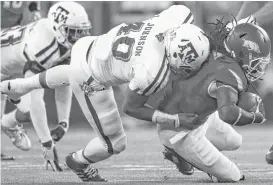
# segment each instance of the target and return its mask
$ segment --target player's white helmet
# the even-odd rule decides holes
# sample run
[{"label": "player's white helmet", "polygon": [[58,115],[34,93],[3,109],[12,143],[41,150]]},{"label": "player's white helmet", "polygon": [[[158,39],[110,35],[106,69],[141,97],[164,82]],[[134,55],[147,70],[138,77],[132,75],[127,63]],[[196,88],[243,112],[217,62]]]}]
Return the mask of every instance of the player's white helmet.
[{"label": "player's white helmet", "polygon": [[205,36],[203,31],[198,27],[194,25],[190,24],[183,24],[168,31],[167,30],[166,36],[164,40],[167,54],[167,57],[169,61],[171,70],[176,74],[181,75],[185,77],[189,77],[199,70],[202,65],[207,59],[209,55],[210,51],[210,46],[209,39]]},{"label": "player's white helmet", "polygon": [[48,13],[48,19],[52,20],[53,26],[53,30],[55,34],[55,36],[58,42],[63,45],[70,48],[78,39],[83,37],[86,36],[91,35],[91,27],[92,29],[91,23],[88,18],[88,16],[84,8],[79,4],[75,2],[71,2],[67,1],[69,2],[60,2],[53,5],[50,9]]}]

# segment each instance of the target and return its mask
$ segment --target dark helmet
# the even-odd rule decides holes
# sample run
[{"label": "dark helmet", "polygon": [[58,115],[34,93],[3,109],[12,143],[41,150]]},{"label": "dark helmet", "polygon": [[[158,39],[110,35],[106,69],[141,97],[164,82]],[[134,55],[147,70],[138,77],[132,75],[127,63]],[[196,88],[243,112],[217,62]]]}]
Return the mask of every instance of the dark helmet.
[{"label": "dark helmet", "polygon": [[271,41],[268,35],[264,29],[259,26],[249,23],[245,23],[235,26],[230,32],[224,43],[227,51],[238,61],[240,65],[246,72],[246,76],[250,81],[254,81],[260,78],[265,72],[266,67],[270,60],[271,45]]}]

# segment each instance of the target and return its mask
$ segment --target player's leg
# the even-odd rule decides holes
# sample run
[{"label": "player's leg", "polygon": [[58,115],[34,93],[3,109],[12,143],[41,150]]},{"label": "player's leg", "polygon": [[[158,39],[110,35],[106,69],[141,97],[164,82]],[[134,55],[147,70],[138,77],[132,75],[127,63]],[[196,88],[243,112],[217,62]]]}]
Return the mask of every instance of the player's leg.
[{"label": "player's leg", "polygon": [[[6,101],[6,96],[2,94],[1,95],[1,118],[5,111]],[[14,156],[10,156],[6,154],[3,153],[3,146],[2,144],[1,156],[1,160],[13,160],[15,159]],[[1,124],[2,126],[2,122],[1,120]]]},{"label": "player's leg", "polygon": [[[31,148],[31,143],[25,132],[22,127],[22,123],[29,122],[30,122],[29,109],[30,101],[29,94],[25,94],[19,101],[15,103],[16,109],[8,113],[3,115],[1,125],[1,127],[4,133],[9,136],[9,137],[13,143],[16,147],[22,150],[27,151]],[[18,125],[21,124],[21,126]]]},{"label": "player's leg", "polygon": [[60,87],[69,85],[68,74],[69,76],[69,65],[60,65],[49,69],[48,70],[38,74],[31,76],[27,78],[19,78],[11,80],[6,80],[1,82],[0,85],[1,92],[8,95],[9,98],[13,100],[18,100],[22,96],[25,94],[30,92],[35,89],[50,88],[52,89]]},{"label": "player's leg", "polygon": [[96,169],[92,167],[92,163],[98,162],[106,159],[115,154],[122,152],[126,147],[127,141],[118,110],[114,97],[113,91],[111,87],[106,88],[100,84],[94,79],[92,77],[92,73],[86,60],[86,52],[93,50],[89,48],[92,41],[93,40],[84,39],[80,40],[74,45],[71,56],[71,61],[69,75],[69,82],[75,96],[86,118],[98,136],[93,139],[82,149],[67,156],[66,161],[67,166],[74,172],[84,181],[105,181],[105,179],[101,177]]},{"label": "player's leg", "polygon": [[232,151],[237,149],[241,146],[242,142],[242,136],[232,128],[232,126],[226,123],[220,119],[218,112],[213,113],[215,114],[210,115],[209,119],[207,120],[206,124],[208,124],[208,129],[206,135],[207,139],[220,151]]},{"label": "player's leg", "polygon": [[170,144],[169,139],[173,137],[177,132],[173,130],[166,130],[159,127],[158,132],[159,130],[159,137],[162,143],[166,146],[170,148],[175,152],[197,168],[213,176],[218,180],[222,182],[235,182],[241,180],[243,176],[237,166],[219,151],[205,136],[206,129],[206,125],[204,125],[193,131],[192,131],[186,136],[175,144]]},{"label": "player's leg", "polygon": [[[127,141],[126,142],[126,137],[115,100],[112,88],[107,89],[102,91],[98,91],[88,96],[88,89],[93,91],[91,85],[84,85],[84,81],[88,83],[88,78],[82,78],[85,80],[80,80],[81,74],[75,75],[80,81],[72,80],[70,82],[71,86],[76,97],[86,118],[93,128],[98,135],[98,136],[93,139],[82,149],[66,157],[66,162],[68,167],[72,169],[83,181],[106,181],[99,176],[97,172],[94,168],[90,168],[92,163],[95,163],[106,159],[113,155],[121,152],[125,149]],[[96,171],[95,176],[90,176],[86,171],[89,167],[91,171]],[[81,75],[84,75],[83,71]],[[83,92],[85,88],[86,92]]]}]

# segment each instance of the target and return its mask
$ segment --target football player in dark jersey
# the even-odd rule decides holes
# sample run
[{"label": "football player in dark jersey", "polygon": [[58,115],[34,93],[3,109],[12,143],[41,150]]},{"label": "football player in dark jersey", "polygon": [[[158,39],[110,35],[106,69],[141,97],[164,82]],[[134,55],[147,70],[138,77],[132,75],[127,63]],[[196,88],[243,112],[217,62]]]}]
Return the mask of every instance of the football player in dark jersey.
[{"label": "football player in dark jersey", "polygon": [[[180,128],[175,128],[170,125],[164,124],[158,125],[158,131],[159,137],[162,143],[167,149],[167,154],[172,153],[172,157],[178,158],[177,164],[178,168],[185,164],[184,160],[201,170],[209,174],[213,181],[222,182],[235,182],[244,179],[244,176],[235,164],[231,161],[219,151],[224,150],[233,150],[239,148],[242,141],[241,137],[230,125],[242,126],[254,123],[263,123],[265,120],[264,116],[258,109],[254,112],[249,112],[237,106],[238,98],[239,94],[248,90],[249,85],[254,81],[260,79],[265,72],[266,67],[270,61],[271,41],[267,33],[261,27],[248,23],[238,25],[232,30],[223,34],[216,34],[218,38],[223,37],[223,47],[216,47],[221,53],[212,52],[208,60],[197,74],[186,80],[176,80],[169,84],[165,90],[164,95],[157,105],[157,109],[172,114],[183,112],[190,112],[199,115],[196,125],[202,125],[195,130],[191,131]],[[213,140],[205,136],[207,131],[213,129],[218,137]],[[225,30],[218,27],[219,32]],[[212,50],[215,44],[212,41]],[[176,139],[174,143],[172,139]]]}]

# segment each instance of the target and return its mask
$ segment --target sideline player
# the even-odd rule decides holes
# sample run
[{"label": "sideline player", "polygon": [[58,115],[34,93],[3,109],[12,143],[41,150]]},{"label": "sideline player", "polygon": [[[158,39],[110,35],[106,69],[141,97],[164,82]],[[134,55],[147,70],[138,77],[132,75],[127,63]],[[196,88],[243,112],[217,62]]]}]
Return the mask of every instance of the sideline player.
[{"label": "sideline player", "polygon": [[[181,112],[191,112],[199,115],[200,127],[190,132],[183,128],[175,128],[170,125],[159,124],[158,129],[159,137],[163,145],[182,159],[187,161],[197,168],[209,174],[213,181],[222,182],[236,182],[245,178],[236,165],[219,151],[226,150],[234,150],[240,147],[242,140],[241,136],[229,125],[241,126],[253,123],[261,123],[265,120],[263,114],[259,112],[247,112],[236,105],[240,93],[246,91],[250,83],[258,79],[265,73],[265,69],[270,61],[271,41],[268,35],[261,27],[248,23],[244,23],[235,27],[228,36],[225,41],[225,45],[226,49],[229,53],[224,54],[218,53],[217,59],[211,54],[208,62],[204,64],[199,72],[194,76],[186,80],[176,80],[167,86],[163,98],[158,105],[158,109],[173,114]],[[184,132],[185,136],[176,143],[171,143],[169,140],[180,132]],[[207,131],[216,135],[215,139],[210,140],[205,136]],[[218,113],[211,116],[210,115],[218,109]]]},{"label": "sideline player", "polygon": [[[18,25],[23,25],[33,21],[35,21],[41,18],[41,15],[39,10],[40,4],[39,2],[35,1],[26,2],[24,1],[1,1],[1,30],[2,30]],[[5,110],[5,105],[6,101],[3,95],[1,95],[1,119]],[[1,152],[1,160],[14,160],[15,158],[16,157],[6,155]],[[26,136],[24,132],[21,128],[18,128],[18,131],[22,133],[23,137],[25,137]],[[3,147],[2,150],[3,152]]]},{"label": "sideline player", "polygon": [[[82,6],[74,2],[60,2],[52,6],[49,11],[48,17],[24,26],[13,27],[2,32],[1,35],[1,80],[14,78],[14,76],[23,72],[25,77],[31,76],[46,70],[54,66],[62,64],[69,60],[72,45],[80,38],[89,35],[91,30],[91,25],[86,12]],[[58,140],[58,131],[51,137],[47,122],[47,117],[43,98],[44,94],[44,90],[41,89],[32,91],[21,98],[18,102],[16,110],[4,116],[1,125],[3,130],[12,140],[17,147],[24,150],[28,150],[31,145],[27,137],[20,137],[21,133],[17,132],[18,122],[22,122],[30,119],[26,114],[30,113],[31,120],[42,144],[43,155],[47,165],[50,164],[54,171],[61,170],[58,164],[58,160],[55,147],[53,140]],[[62,127],[65,132],[68,128],[68,124],[71,104],[72,92],[69,86],[56,89],[55,95],[59,122],[60,124],[58,128]]]},{"label": "sideline player", "polygon": [[[81,39],[73,46],[70,66],[58,66],[40,74],[26,79],[19,79],[7,81],[1,83],[1,89],[3,93],[7,93],[12,99],[16,99],[18,95],[23,94],[31,90],[39,88],[54,88],[66,85],[70,85],[80,105],[85,116],[96,132],[98,136],[90,141],[84,149],[69,154],[66,158],[66,164],[84,181],[107,181],[100,176],[92,164],[106,159],[125,150],[127,144],[127,140],[119,114],[113,93],[112,86],[129,83],[129,85],[124,107],[124,112],[133,117],[144,120],[165,124],[169,124],[175,127],[185,127],[195,128],[199,126],[192,124],[198,119],[197,115],[190,113],[169,114],[150,108],[145,105],[150,95],[159,91],[167,84],[171,71],[181,76],[188,77],[195,74],[207,58],[209,53],[209,41],[201,29],[191,24],[182,24],[185,23],[193,23],[193,17],[188,7],[181,6],[173,6],[154,17],[145,21],[127,25],[123,23],[112,29],[107,33],[98,37],[88,37]],[[182,33],[177,37],[176,32]],[[173,27],[177,27],[175,33]],[[169,49],[175,49],[175,53]]]}]

